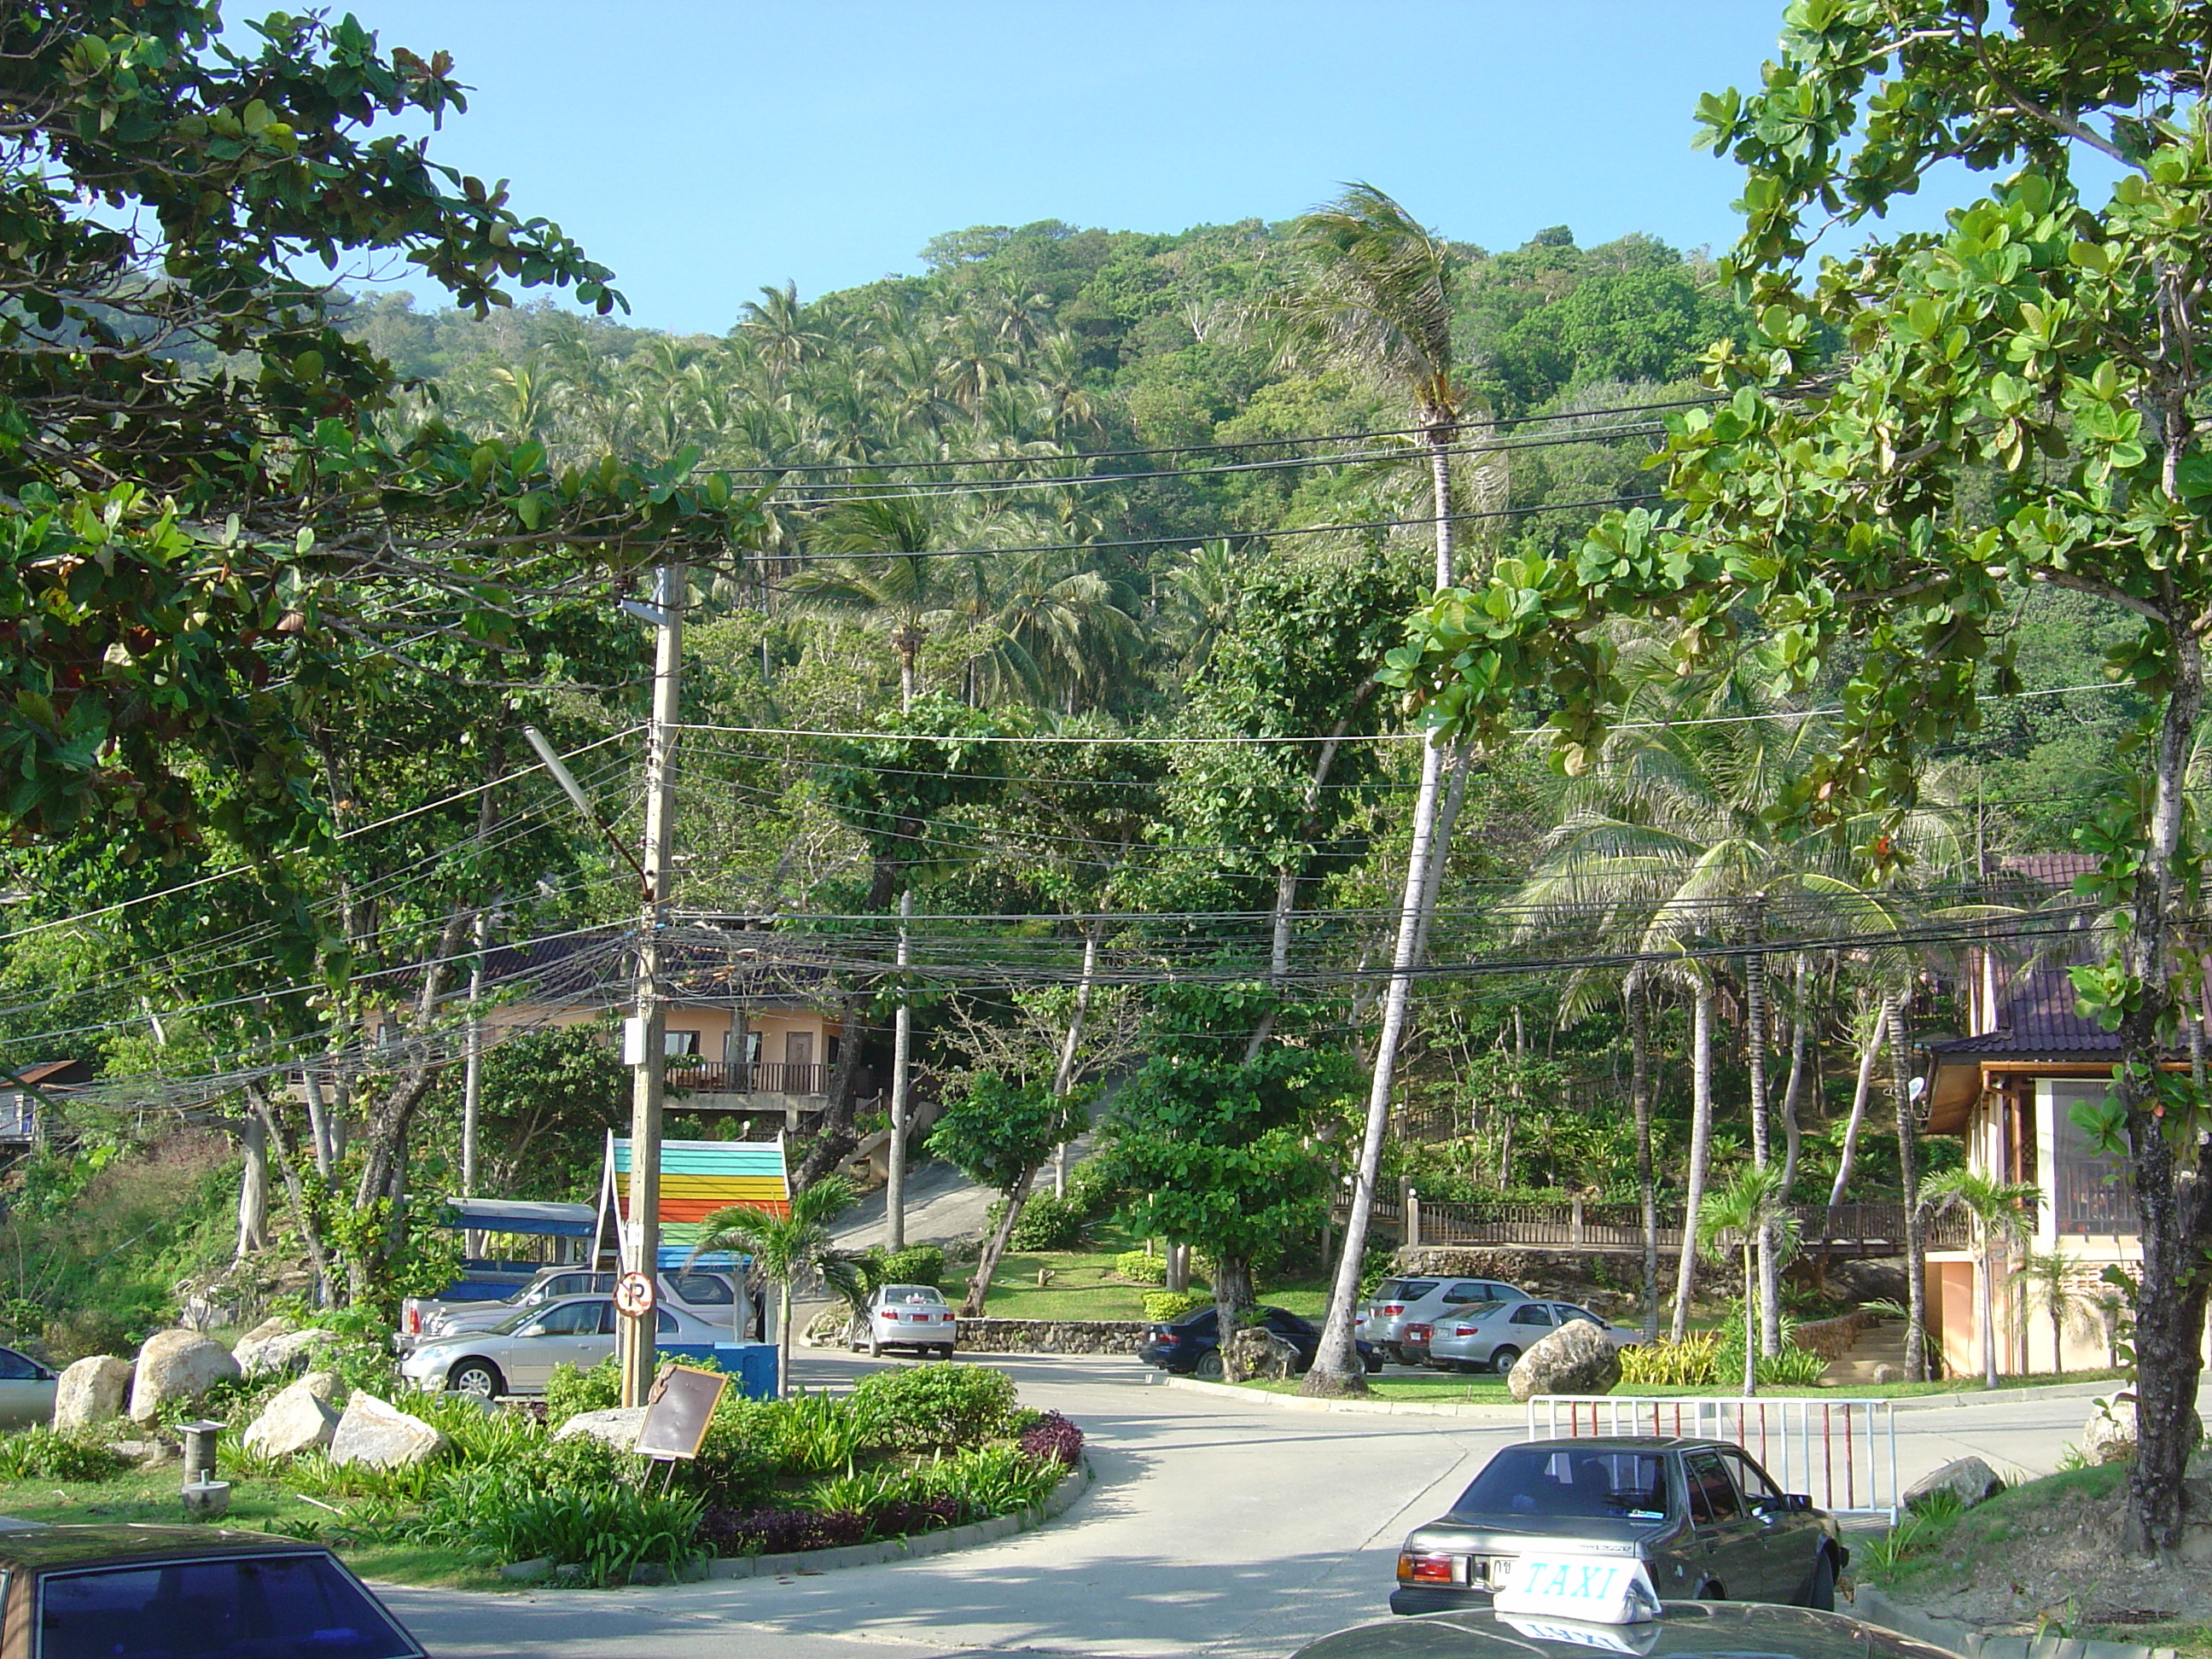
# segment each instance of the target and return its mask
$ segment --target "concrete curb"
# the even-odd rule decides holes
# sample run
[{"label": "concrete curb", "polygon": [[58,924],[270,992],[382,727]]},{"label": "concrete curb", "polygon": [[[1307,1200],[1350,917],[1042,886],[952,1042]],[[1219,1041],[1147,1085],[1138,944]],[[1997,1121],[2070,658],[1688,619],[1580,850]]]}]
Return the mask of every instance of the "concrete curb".
[{"label": "concrete curb", "polygon": [[1198,1392],[1286,1409],[1347,1413],[1503,1419],[1517,1421],[1525,1418],[1525,1408],[1518,1404],[1316,1398],[1277,1393],[1160,1373],[1148,1380],[1152,1385]]},{"label": "concrete curb", "polygon": [[725,1580],[815,1573],[930,1556],[994,1541],[1042,1526],[1066,1511],[1095,1482],[1095,1473],[1086,1457],[1039,1504],[1024,1510],[985,1521],[894,1540],[820,1550],[750,1557],[717,1558],[708,1563],[705,1578]]},{"label": "concrete curb", "polygon": [[1850,1605],[1853,1613],[1868,1621],[1935,1644],[1970,1659],[2176,1659],[2174,1648],[2081,1638],[1984,1634],[1969,1625],[1893,1602],[1872,1586],[1861,1586]]},{"label": "concrete curb", "polygon": [[[1145,1380],[1152,1385],[1201,1392],[1290,1409],[1369,1414],[1523,1419],[1526,1408],[1518,1404],[1346,1399],[1334,1400],[1286,1395],[1157,1372]],[[1890,1402],[1899,1411],[1984,1404],[1994,1400],[2092,1398],[2111,1393],[2119,1383],[2094,1382],[1896,1398]],[[1640,1395],[1615,1391],[1612,1399],[1735,1399],[1735,1395]],[[1791,1395],[1790,1399],[1815,1399],[1819,1396]],[[1837,1395],[1856,1398],[1847,1389]]]}]

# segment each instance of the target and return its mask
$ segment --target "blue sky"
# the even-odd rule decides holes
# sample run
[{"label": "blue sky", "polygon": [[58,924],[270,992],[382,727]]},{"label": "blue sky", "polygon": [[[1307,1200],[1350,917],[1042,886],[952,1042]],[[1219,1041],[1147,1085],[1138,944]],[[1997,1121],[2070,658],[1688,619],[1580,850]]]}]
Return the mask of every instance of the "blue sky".
[{"label": "blue sky", "polygon": [[511,179],[517,208],[554,219],[616,272],[640,324],[721,332],[762,285],[795,278],[804,296],[919,268],[918,251],[933,234],[971,225],[1061,219],[1078,225],[1165,232],[1203,222],[1291,216],[1354,178],[1372,180],[1445,234],[1499,248],[1564,222],[1586,244],[1644,229],[1683,247],[1729,241],[1737,170],[1690,146],[1698,94],[1754,82],[1778,32],[1781,0],[1113,0],[760,3],[743,0],[350,0],[357,15],[390,44],[453,51],[472,108],[434,140],[433,155],[483,176]]}]

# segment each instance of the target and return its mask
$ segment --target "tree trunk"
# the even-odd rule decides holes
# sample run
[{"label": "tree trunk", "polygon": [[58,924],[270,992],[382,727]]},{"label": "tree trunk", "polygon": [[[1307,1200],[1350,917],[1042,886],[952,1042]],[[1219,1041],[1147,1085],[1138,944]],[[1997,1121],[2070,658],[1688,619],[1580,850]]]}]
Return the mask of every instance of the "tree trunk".
[{"label": "tree trunk", "polygon": [[1213,1281],[1217,1314],[1217,1331],[1225,1382],[1235,1382],[1243,1379],[1231,1358],[1231,1339],[1241,1328],[1247,1312],[1256,1304],[1249,1258],[1232,1253],[1217,1254]]},{"label": "tree trunk", "polygon": [[[1771,1163],[1771,1151],[1765,1061],[1768,1014],[1766,964],[1764,955],[1755,951],[1745,957],[1748,1099],[1754,1165],[1764,1170]],[[1762,1355],[1778,1354],[1780,1350],[1778,1268],[1772,1225],[1761,1224],[1755,1241],[1756,1295],[1748,1279],[1746,1285],[1747,1302],[1756,1301],[1761,1313],[1758,1349]],[[1753,900],[1754,935],[1762,933],[1759,902]]]},{"label": "tree trunk", "polygon": [[1995,1238],[1985,1233],[1979,1253],[1979,1310],[1983,1337],[1985,1389],[1995,1390],[1998,1385],[1997,1349],[1994,1309],[1994,1277],[1996,1270]]},{"label": "tree trunk", "polygon": [[286,1193],[289,1212],[318,1278],[318,1304],[327,1307],[335,1302],[337,1286],[314,1209],[302,1187],[295,1160],[287,1155],[274,1110],[258,1085],[247,1085],[246,1091],[249,1107],[261,1122]]},{"label": "tree trunk", "polygon": [[1746,1289],[1744,1315],[1745,1350],[1741,1393],[1747,1398],[1755,1395],[1757,1386],[1756,1364],[1759,1358],[1757,1312],[1763,1299],[1758,1291],[1754,1274],[1758,1265],[1756,1243],[1748,1242],[1742,1252],[1742,1267]]},{"label": "tree trunk", "polygon": [[1642,1255],[1645,1340],[1656,1340],[1659,1320],[1657,1220],[1653,1132],[1653,1102],[1650,1070],[1647,992],[1640,975],[1632,972],[1626,989],[1627,1020],[1632,1051],[1631,1098],[1635,1127],[1637,1175],[1643,1237]]},{"label": "tree trunk", "polygon": [[958,1314],[963,1320],[984,1318],[988,1290],[1033,1185],[1036,1170],[1026,1170],[1013,1188],[1004,1193],[1005,1208],[997,1225],[987,1235],[969,1290]]},{"label": "tree trunk", "polygon": [[[1065,1035],[1053,1085],[1054,1097],[1065,1101],[1073,1086],[1076,1057],[1094,994],[1100,933],[1103,927],[1103,918],[1086,921],[1083,927],[1085,940],[1083,963],[1073,1010]],[[1063,1141],[1054,1152],[1054,1196],[1065,1199],[1067,1169],[1067,1143]]]},{"label": "tree trunk", "polygon": [[[1357,1297],[1383,1142],[1388,1130],[1398,1047],[1407,1024],[1413,973],[1426,926],[1424,907],[1431,860],[1442,855],[1437,842],[1444,753],[1434,742],[1425,742],[1391,972],[1375,1054],[1366,1118],[1350,1207],[1322,1339],[1301,1391],[1313,1395],[1364,1393],[1364,1371],[1353,1344]],[[1449,587],[1454,576],[1450,508],[1450,427],[1431,422],[1427,435],[1431,453],[1435,523],[1436,577],[1438,588]]]},{"label": "tree trunk", "polygon": [[1804,1079],[1809,1020],[1808,963],[1802,952],[1797,959],[1794,975],[1795,996],[1791,1023],[1790,1065],[1779,1111],[1784,1138],[1784,1165],[1779,1201],[1785,1206],[1790,1202],[1802,1157],[1802,1131],[1800,1112],[1801,1086]]},{"label": "tree trunk", "polygon": [[1693,1243],[1698,1211],[1703,1200],[1710,1157],[1713,1111],[1711,1087],[1711,1035],[1714,995],[1710,981],[1700,979],[1693,995],[1692,1058],[1693,1115],[1686,1181],[1684,1233],[1678,1258],[1677,1279],[1670,1334],[1672,1340],[1681,1342],[1687,1335],[1695,1278],[1696,1249]]},{"label": "tree trunk", "polygon": [[787,1398],[790,1391],[789,1363],[792,1348],[793,1278],[786,1277],[776,1280],[778,1301],[778,1398]]},{"label": "tree trunk", "polygon": [[1871,1094],[1872,1079],[1879,1056],[1887,1039],[1890,1000],[1886,995],[1878,1001],[1874,1024],[1860,1056],[1852,1106],[1847,1120],[1836,1176],[1832,1187],[1823,1224],[1821,1263],[1825,1271],[1829,1240],[1832,1239],[1840,1204],[1854,1169],[1856,1150]]},{"label": "tree trunk", "polygon": [[1893,1091],[1899,1143],[1904,1239],[1908,1290],[1908,1327],[1905,1336],[1905,1380],[1918,1382],[1929,1378],[1926,1346],[1926,1284],[1923,1228],[1920,1208],[1916,1126],[1910,1091],[1910,1062],[1901,995],[1889,1000],[1888,1017],[1893,1074]]},{"label": "tree trunk", "polygon": [[332,1179],[334,1155],[330,1121],[313,1056],[302,1067],[303,1091],[307,1110],[313,1159],[320,1180],[326,1187]]},{"label": "tree trunk", "polygon": [[[885,1249],[896,1252],[905,1249],[906,1131],[909,1115],[908,1098],[911,1058],[911,1005],[902,981],[896,1012],[886,1162],[885,1211]],[[909,927],[914,902],[910,883],[901,892],[899,902],[900,921],[896,963],[903,971],[910,963]]]},{"label": "tree trunk", "polygon": [[238,1212],[238,1229],[235,1255],[240,1261],[266,1247],[269,1191],[269,1139],[266,1122],[250,1108],[239,1129],[243,1158]]}]

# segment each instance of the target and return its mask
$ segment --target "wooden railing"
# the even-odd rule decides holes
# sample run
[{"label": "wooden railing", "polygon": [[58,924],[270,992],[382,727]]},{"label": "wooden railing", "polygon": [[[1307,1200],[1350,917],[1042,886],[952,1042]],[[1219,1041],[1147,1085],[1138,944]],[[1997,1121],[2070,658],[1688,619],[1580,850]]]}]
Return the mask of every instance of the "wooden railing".
[{"label": "wooden railing", "polygon": [[[1610,1254],[1639,1252],[1644,1240],[1640,1206],[1573,1197],[1557,1200],[1498,1200],[1462,1204],[1430,1201],[1413,1194],[1377,1192],[1372,1211],[1372,1224],[1397,1234],[1410,1245],[1577,1249]],[[1904,1206],[1899,1201],[1844,1204],[1837,1208],[1832,1230],[1826,1204],[1792,1206],[1802,1253],[1850,1257],[1891,1256],[1904,1253]],[[1931,1216],[1923,1224],[1925,1249],[1952,1249],[1966,1246],[1969,1232],[1963,1217]],[[1657,1212],[1656,1244],[1670,1253],[1682,1247],[1685,1212],[1680,1206],[1661,1205]],[[1349,1200],[1340,1195],[1333,1218],[1340,1226],[1348,1217]]]},{"label": "wooden railing", "polygon": [[[714,1062],[687,1056],[671,1056],[667,1063],[666,1078],[670,1085],[696,1093],[768,1093],[811,1097],[826,1097],[836,1068],[829,1063]],[[864,1097],[872,1093],[872,1078],[865,1066],[855,1079],[855,1097]]]}]

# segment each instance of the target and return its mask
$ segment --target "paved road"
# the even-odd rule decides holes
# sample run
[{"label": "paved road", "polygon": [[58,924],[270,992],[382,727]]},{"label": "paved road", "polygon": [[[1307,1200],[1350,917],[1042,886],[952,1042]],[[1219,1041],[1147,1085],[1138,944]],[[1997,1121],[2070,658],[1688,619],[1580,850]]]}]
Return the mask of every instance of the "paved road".
[{"label": "paved road", "polygon": [[[1382,1614],[1396,1547],[1405,1530],[1443,1509],[1492,1449],[1520,1436],[1516,1418],[1429,1418],[1295,1412],[1144,1384],[1133,1360],[1006,1359],[1029,1403],[1060,1408],[1085,1425],[1099,1482],[1060,1521],[1036,1533],[922,1560],[825,1573],[649,1589],[490,1595],[392,1588],[386,1597],[440,1659],[514,1656],[761,1659],[848,1659],[1015,1650],[1143,1658],[1199,1650],[1225,1659],[1277,1659],[1314,1635]],[[1972,1451],[2001,1468],[2047,1473],[2081,1428],[2086,1401],[2000,1400],[1899,1411],[1899,1465],[1905,1480]],[[802,1383],[847,1380],[869,1362],[810,1352],[793,1370]]]}]

